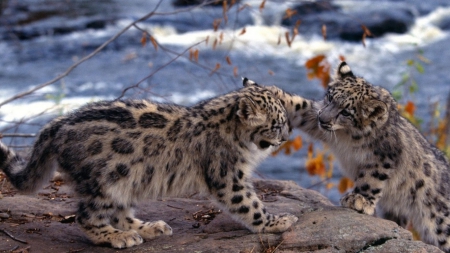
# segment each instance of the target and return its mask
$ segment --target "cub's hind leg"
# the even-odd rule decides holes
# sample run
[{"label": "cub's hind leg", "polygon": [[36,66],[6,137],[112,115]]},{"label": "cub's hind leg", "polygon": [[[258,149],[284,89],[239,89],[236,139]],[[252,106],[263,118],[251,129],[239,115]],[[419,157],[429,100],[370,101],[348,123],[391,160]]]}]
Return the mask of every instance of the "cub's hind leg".
[{"label": "cub's hind leg", "polygon": [[133,210],[130,208],[119,208],[113,216],[112,221],[112,225],[116,228],[126,231],[129,230],[133,230],[137,232],[141,237],[147,240],[163,235],[172,235],[172,228],[168,224],[161,220],[156,221],[152,222],[146,222],[138,219],[134,217]]},{"label": "cub's hind leg", "polygon": [[114,228],[111,224],[111,216],[120,208],[115,205],[98,199],[91,199],[89,200],[80,201],[76,220],[82,229],[93,243],[98,244],[102,244],[106,243],[115,248],[125,248],[135,246],[143,243],[143,239],[136,230],[129,230],[125,231],[120,229]]}]

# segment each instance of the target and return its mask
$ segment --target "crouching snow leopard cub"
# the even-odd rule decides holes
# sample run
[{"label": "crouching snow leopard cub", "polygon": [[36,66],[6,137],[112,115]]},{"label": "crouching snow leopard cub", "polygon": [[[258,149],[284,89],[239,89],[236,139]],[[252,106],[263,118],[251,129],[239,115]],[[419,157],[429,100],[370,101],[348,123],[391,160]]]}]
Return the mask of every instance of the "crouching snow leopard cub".
[{"label": "crouching snow leopard cub", "polygon": [[[397,103],[386,89],[372,85],[363,78],[355,76],[347,64],[343,61],[338,67],[335,80],[330,83],[324,101],[313,101],[285,92],[274,86],[268,87],[281,101],[286,108],[291,126],[298,128],[315,138],[325,142],[329,145],[340,162],[342,170],[355,181],[355,189],[341,199],[341,205],[369,215],[374,214],[376,204],[385,212],[389,212],[399,217],[406,217],[420,234],[422,240],[438,246],[443,250],[450,253],[450,169],[449,164],[443,153],[430,144],[411,123],[401,116],[397,108]],[[247,80],[249,84],[254,83]]]},{"label": "crouching snow leopard cub", "polygon": [[208,192],[221,206],[253,232],[285,232],[298,218],[289,214],[274,215],[267,212],[263,204],[258,198],[249,179],[254,167],[288,137],[289,132],[286,111],[280,102],[269,90],[255,85],[187,107],[170,104],[163,104],[142,100],[106,101],[89,104],[65,116],[55,119],[43,128],[38,137],[28,163],[0,142],[0,166],[15,187],[26,192],[34,191],[52,175],[54,162],[74,183],[75,191],[81,196],[76,221],[93,243],[108,243],[117,249],[141,244],[144,239],[151,239],[161,235],[172,235],[172,229],[164,221],[144,222],[134,217],[132,209],[141,198],[183,194],[190,191]]}]

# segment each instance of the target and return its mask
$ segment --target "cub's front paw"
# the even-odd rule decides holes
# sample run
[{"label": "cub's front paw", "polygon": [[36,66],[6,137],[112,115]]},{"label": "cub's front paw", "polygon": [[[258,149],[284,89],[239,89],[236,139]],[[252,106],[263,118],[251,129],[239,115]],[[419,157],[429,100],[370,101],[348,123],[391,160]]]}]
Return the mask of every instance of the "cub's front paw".
[{"label": "cub's front paw", "polygon": [[265,224],[265,226],[262,231],[262,232],[267,233],[272,233],[283,232],[285,231],[293,225],[298,219],[297,217],[291,214],[285,213],[277,215],[270,215],[269,221]]},{"label": "cub's front paw", "polygon": [[133,246],[142,244],[143,240],[141,236],[134,230],[125,231],[121,231],[115,230],[119,232],[111,234],[108,236],[106,236],[110,241],[112,247],[115,248],[128,248]]},{"label": "cub's front paw", "polygon": [[144,239],[152,239],[159,236],[164,235],[172,235],[172,228],[162,220],[158,220],[160,221],[151,222],[147,222],[140,226],[137,231]]},{"label": "cub's front paw", "polygon": [[375,205],[370,201],[360,194],[351,192],[353,193],[349,193],[340,199],[341,206],[353,209],[361,213],[367,214],[369,215],[373,215],[375,210]]}]

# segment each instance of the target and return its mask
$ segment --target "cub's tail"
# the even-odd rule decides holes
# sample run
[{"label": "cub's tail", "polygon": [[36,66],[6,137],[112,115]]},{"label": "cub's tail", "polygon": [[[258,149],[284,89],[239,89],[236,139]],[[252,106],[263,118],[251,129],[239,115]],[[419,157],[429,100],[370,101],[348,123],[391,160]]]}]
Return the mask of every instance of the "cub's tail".
[{"label": "cub's tail", "polygon": [[41,134],[34,146],[32,153],[28,162],[22,157],[9,148],[4,144],[0,142],[0,169],[6,174],[13,186],[23,193],[30,193],[34,192],[50,179],[55,169],[51,149],[50,141],[45,139]]}]

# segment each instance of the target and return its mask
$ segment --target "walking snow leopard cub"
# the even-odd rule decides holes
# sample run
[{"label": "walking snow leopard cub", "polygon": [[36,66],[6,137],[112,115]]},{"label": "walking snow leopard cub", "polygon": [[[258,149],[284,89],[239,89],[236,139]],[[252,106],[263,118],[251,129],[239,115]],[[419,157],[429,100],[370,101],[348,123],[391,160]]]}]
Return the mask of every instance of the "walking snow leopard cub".
[{"label": "walking snow leopard cub", "polygon": [[161,235],[172,235],[172,230],[164,221],[144,222],[134,217],[132,207],[145,197],[171,196],[197,191],[210,193],[224,209],[253,232],[285,232],[298,218],[289,214],[274,215],[267,212],[263,204],[258,198],[249,179],[250,175],[257,164],[288,138],[289,130],[285,109],[277,98],[265,87],[249,86],[234,92],[202,102],[190,107],[158,103],[142,100],[106,101],[89,104],[65,116],[55,119],[43,128],[38,137],[28,163],[0,142],[0,167],[17,189],[27,192],[34,191],[50,178],[54,170],[53,162],[74,182],[76,192],[81,196],[76,221],[93,243],[108,243],[117,249],[141,244],[144,239],[151,239]]},{"label": "walking snow leopard cub", "polygon": [[[369,215],[374,214],[376,204],[384,211],[409,220],[420,234],[422,240],[440,247],[443,251],[450,252],[450,171],[449,164],[443,153],[430,144],[411,123],[401,116],[397,108],[397,104],[390,93],[386,89],[372,85],[363,78],[355,76],[347,64],[343,61],[338,67],[335,80],[329,84],[324,101],[311,101],[296,95],[286,93],[274,86],[268,87],[281,101],[287,110],[290,127],[300,129],[311,136],[328,144],[340,162],[342,170],[355,182],[354,191],[341,198],[341,205]],[[246,80],[248,84],[254,83]]]}]

